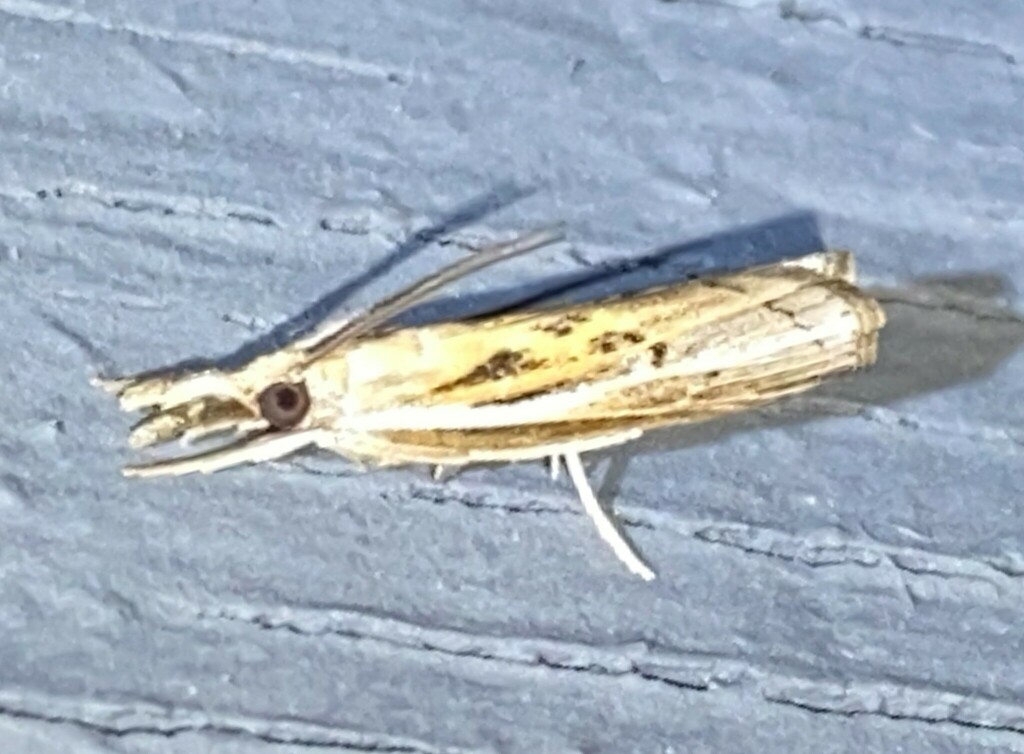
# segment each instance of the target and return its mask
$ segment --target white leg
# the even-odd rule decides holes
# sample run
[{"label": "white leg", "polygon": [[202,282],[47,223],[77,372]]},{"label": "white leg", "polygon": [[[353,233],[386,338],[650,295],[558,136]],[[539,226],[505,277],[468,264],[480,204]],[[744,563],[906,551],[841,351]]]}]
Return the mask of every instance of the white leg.
[{"label": "white leg", "polygon": [[619,531],[614,522],[598,501],[587,479],[578,452],[567,452],[562,455],[569,475],[574,484],[584,508],[596,526],[599,534],[613,550],[618,558],[623,562],[630,571],[647,581],[654,580],[655,573],[644,563]]},{"label": "white leg", "polygon": [[550,478],[553,482],[558,480],[561,463],[561,458],[559,454],[554,454],[549,457],[549,468]]},{"label": "white leg", "polygon": [[433,466],[432,473],[432,479],[435,481],[440,481],[444,473],[445,468],[442,464],[438,464]]}]

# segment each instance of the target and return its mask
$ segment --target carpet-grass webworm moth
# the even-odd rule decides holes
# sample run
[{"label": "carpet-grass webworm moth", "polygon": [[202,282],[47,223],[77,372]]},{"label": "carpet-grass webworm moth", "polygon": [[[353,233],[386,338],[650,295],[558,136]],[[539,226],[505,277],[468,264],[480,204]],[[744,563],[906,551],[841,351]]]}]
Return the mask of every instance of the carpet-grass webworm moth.
[{"label": "carpet-grass webworm moth", "polygon": [[553,478],[562,463],[600,534],[630,570],[648,580],[654,577],[595,497],[579,459],[581,453],[630,442],[652,428],[704,420],[748,409],[813,387],[826,376],[873,364],[885,315],[877,302],[856,287],[853,256],[847,251],[823,251],[785,261],[588,302],[409,327],[386,326],[393,318],[468,273],[564,239],[558,226],[480,250],[344,322],[327,324],[314,334],[232,369],[206,368],[195,372],[95,380],[118,398],[123,410],[148,412],[131,430],[129,441],[134,448],[228,434],[227,444],[201,453],[124,467],[125,475],[140,477],[217,471],[235,465],[276,459],[312,445],[332,451],[361,466],[425,464],[439,468],[477,463],[550,459]]}]

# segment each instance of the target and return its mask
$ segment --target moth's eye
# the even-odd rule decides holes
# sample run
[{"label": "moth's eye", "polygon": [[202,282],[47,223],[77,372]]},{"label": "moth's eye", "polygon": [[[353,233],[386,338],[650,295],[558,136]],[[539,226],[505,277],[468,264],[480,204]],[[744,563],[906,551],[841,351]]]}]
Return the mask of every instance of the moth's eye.
[{"label": "moth's eye", "polygon": [[308,392],[303,383],[276,383],[263,390],[258,399],[260,410],[263,417],[271,426],[277,429],[288,429],[298,424],[306,414],[310,406],[310,400]]}]

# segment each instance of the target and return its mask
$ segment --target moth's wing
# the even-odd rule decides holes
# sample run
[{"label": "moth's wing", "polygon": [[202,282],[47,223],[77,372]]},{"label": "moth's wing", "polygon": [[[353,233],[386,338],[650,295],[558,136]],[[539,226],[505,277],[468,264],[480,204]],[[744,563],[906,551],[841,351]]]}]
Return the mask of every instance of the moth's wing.
[{"label": "moth's wing", "polygon": [[886,318],[877,302],[846,282],[827,280],[810,284],[800,289],[709,325],[680,332],[677,337],[666,341],[661,367],[639,361],[631,372],[603,385],[606,389],[589,404],[570,408],[563,418],[670,417],[674,423],[693,415],[693,420],[739,411],[808,389],[830,375],[867,366],[877,358],[877,335]]},{"label": "moth's wing", "polygon": [[[401,414],[409,409],[456,408],[509,405],[537,397],[588,391],[600,385],[601,401],[608,389],[623,387],[622,377],[645,382],[677,375],[682,357],[690,359],[692,371],[714,371],[711,360],[693,362],[695,352],[718,354],[723,360],[744,358],[729,342],[747,332],[753,344],[774,318],[779,329],[794,329],[791,321],[764,308],[804,289],[830,283],[847,286],[852,277],[852,261],[846,252],[824,252],[785,263],[578,305],[400,330],[364,340],[346,350],[335,366],[345,374],[324,374],[324,381],[346,385],[345,400],[349,416],[392,415],[397,429],[403,427]],[[325,358],[318,368],[329,372],[336,362]],[[454,422],[463,412],[447,412]]]},{"label": "moth's wing", "polygon": [[527,460],[607,448],[637,439],[646,431],[666,426],[703,421],[748,409],[791,393],[799,392],[817,384],[818,378],[776,380],[775,384],[763,383],[764,391],[758,394],[747,390],[721,391],[713,402],[696,409],[694,401],[673,399],[670,395],[672,385],[657,385],[661,393],[653,392],[645,399],[637,396],[631,407],[617,406],[610,412],[603,403],[588,408],[592,418],[572,419],[472,429],[440,429],[386,430],[360,435],[343,442],[336,450],[355,454],[363,461],[384,465],[410,463],[457,465],[477,462]]},{"label": "moth's wing", "polygon": [[[877,333],[885,318],[879,306],[841,277],[793,275],[778,268],[768,281],[752,276],[733,276],[678,288],[645,307],[634,299],[587,310],[587,322],[569,320],[576,331],[605,316],[620,328],[624,322],[651,336],[640,342],[619,338],[614,349],[599,348],[586,354],[590,372],[574,381],[553,373],[544,390],[514,394],[519,374],[465,385],[448,392],[477,401],[412,407],[394,413],[395,423],[377,422],[374,441],[430,454],[439,462],[459,463],[439,456],[489,458],[538,457],[581,442],[589,443],[670,424],[692,422],[741,411],[814,386],[827,375],[863,366],[875,360]],[[556,320],[527,317],[520,321],[550,328],[568,320],[564,310]],[[499,393],[494,389],[504,378],[510,383]],[[489,401],[479,385],[491,387]],[[727,295],[743,296],[742,306]]]}]

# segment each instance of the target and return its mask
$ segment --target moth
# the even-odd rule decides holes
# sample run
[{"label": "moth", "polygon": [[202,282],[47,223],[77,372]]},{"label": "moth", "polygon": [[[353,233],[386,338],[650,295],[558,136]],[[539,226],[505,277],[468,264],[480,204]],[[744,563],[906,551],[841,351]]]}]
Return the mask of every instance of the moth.
[{"label": "moth", "polygon": [[93,381],[116,396],[123,411],[146,413],[130,432],[129,445],[140,448],[178,441],[184,444],[226,435],[224,444],[202,452],[125,466],[124,474],[134,477],[214,472],[237,465],[277,459],[313,446],[338,454],[361,468],[421,463],[439,468],[491,462],[550,460],[552,479],[563,464],[598,532],[629,570],[647,580],[655,576],[596,498],[580,459],[581,454],[627,443],[656,428],[705,420],[750,409],[811,388],[828,376],[870,365],[876,360],[878,333],[886,321],[879,303],[856,286],[854,258],[848,251],[824,251],[775,263],[587,302],[521,310],[412,327],[389,325],[395,317],[469,273],[565,239],[560,225],[480,250],[346,320],[327,323],[311,335],[238,366]]}]

